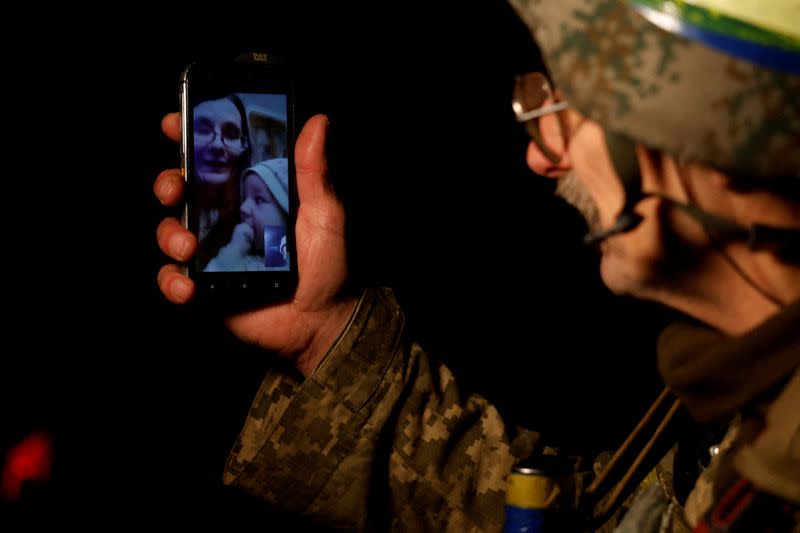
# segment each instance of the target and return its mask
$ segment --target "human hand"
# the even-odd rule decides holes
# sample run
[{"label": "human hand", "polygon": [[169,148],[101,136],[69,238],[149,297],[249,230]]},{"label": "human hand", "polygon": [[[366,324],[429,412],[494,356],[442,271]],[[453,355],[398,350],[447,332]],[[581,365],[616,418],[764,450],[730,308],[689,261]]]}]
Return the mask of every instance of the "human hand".
[{"label": "human hand", "polygon": [[252,226],[246,223],[240,223],[234,228],[229,245],[233,251],[242,257],[246,256],[252,248],[255,235],[255,232]]},{"label": "human hand", "polygon": [[[299,282],[292,300],[227,317],[226,324],[234,335],[243,340],[273,351],[292,361],[304,375],[310,375],[348,321],[356,303],[356,297],[343,293],[347,272],[344,232],[344,211],[327,180],[327,165],[324,152],[328,121],[324,115],[316,115],[307,122],[297,140],[295,151],[298,196],[300,201],[297,218],[296,235]],[[197,239],[172,216],[161,221],[156,232],[160,249],[173,259],[182,263],[192,257],[197,247]],[[159,288],[169,301],[180,304],[190,301],[194,293],[194,283],[182,274],[177,264],[167,264],[158,273]],[[184,181],[179,169],[163,171],[155,180],[154,190],[163,205],[174,206],[183,200]],[[180,137],[180,114],[172,113],[162,119],[162,131],[176,143]]]}]

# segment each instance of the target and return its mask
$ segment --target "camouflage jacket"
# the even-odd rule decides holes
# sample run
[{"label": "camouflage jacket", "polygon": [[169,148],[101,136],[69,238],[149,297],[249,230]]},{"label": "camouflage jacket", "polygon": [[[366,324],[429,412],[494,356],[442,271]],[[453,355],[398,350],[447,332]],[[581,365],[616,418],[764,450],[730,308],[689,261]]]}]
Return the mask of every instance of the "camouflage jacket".
[{"label": "camouflage jacket", "polygon": [[[310,378],[274,373],[265,378],[253,402],[244,427],[229,456],[223,482],[238,487],[286,511],[301,514],[316,522],[344,530],[413,532],[420,531],[496,532],[502,530],[507,477],[514,464],[542,450],[538,433],[506,427],[497,410],[479,395],[463,395],[450,371],[404,337],[404,316],[389,289],[371,289],[364,292],[349,323]],[[671,492],[668,468],[658,468],[643,482],[636,498],[631,498],[623,508],[631,507],[625,531],[690,531]],[[576,495],[581,492],[583,473],[576,473],[574,487]],[[617,526],[616,517],[600,530],[609,532]],[[702,507],[707,497],[700,497]]]},{"label": "camouflage jacket", "polygon": [[230,455],[223,479],[288,511],[299,513],[336,528],[364,531],[498,531],[502,528],[506,478],[513,464],[530,453],[538,435],[531,432],[509,433],[495,408],[478,396],[463,397],[450,371],[427,356],[417,344],[409,344],[404,337],[404,317],[390,290],[369,290],[364,293],[347,327],[313,374],[304,381],[290,375],[270,374],[265,378],[252,405],[245,426]]}]

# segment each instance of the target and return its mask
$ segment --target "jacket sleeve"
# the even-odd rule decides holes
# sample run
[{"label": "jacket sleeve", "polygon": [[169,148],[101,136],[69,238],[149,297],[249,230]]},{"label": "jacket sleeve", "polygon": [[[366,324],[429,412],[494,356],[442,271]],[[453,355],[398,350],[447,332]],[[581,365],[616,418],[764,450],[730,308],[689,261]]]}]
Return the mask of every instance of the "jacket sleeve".
[{"label": "jacket sleeve", "polygon": [[404,338],[403,315],[389,289],[369,289],[362,296],[350,322],[312,376],[306,379],[283,374],[269,374],[261,385],[239,437],[228,458],[224,474],[224,483],[236,486],[287,511],[297,513],[333,527],[358,530],[439,531],[499,531],[503,523],[506,477],[513,463],[530,454],[539,435],[523,430],[510,435],[494,407],[477,395],[463,395],[449,370]]}]

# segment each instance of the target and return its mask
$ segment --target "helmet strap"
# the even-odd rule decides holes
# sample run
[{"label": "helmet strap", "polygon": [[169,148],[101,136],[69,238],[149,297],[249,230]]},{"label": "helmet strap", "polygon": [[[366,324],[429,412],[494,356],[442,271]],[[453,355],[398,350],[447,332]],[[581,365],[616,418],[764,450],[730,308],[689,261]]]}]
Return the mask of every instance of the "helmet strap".
[{"label": "helmet strap", "polygon": [[615,170],[621,181],[625,192],[625,202],[620,216],[633,210],[635,206],[642,198],[642,183],[640,169],[636,152],[636,143],[627,136],[605,129],[605,136],[608,152]]},{"label": "helmet strap", "polygon": [[584,238],[585,244],[597,244],[611,236],[630,231],[637,227],[643,218],[633,210],[635,206],[643,197],[642,191],[640,170],[635,148],[636,144],[628,137],[606,129],[605,136],[609,155],[623,186],[625,194],[625,203],[614,224],[609,228],[605,230],[588,234]]}]

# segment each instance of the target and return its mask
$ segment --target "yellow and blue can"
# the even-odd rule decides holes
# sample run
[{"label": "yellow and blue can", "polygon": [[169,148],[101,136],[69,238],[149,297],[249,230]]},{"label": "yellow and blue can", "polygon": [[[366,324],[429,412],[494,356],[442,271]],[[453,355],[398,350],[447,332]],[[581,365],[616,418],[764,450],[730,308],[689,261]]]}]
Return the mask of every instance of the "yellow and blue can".
[{"label": "yellow and blue can", "polygon": [[538,460],[519,464],[513,468],[508,478],[506,498],[504,533],[543,533],[549,530],[548,524],[551,509],[556,505],[561,495],[561,486],[559,478],[564,476],[563,465],[556,465],[560,461]]}]

